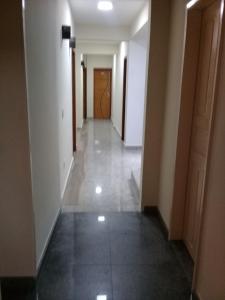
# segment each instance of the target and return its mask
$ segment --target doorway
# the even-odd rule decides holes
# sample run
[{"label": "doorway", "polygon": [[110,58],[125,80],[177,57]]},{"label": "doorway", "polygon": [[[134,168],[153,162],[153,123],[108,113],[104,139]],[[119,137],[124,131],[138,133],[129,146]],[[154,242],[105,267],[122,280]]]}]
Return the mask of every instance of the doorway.
[{"label": "doorway", "polygon": [[73,139],[73,152],[75,152],[77,148],[76,145],[76,79],[75,75],[76,65],[76,54],[74,48],[72,51],[72,121]]},{"label": "doorway", "polygon": [[123,71],[124,69],[123,78],[123,99],[122,116],[122,133],[121,138],[123,142],[125,138],[125,120],[126,104],[126,94],[127,78],[127,58],[125,58],[124,61],[124,67]]},{"label": "doorway", "polygon": [[97,119],[110,119],[111,115],[111,104],[112,82],[112,69],[94,69],[94,118]]},{"label": "doorway", "polygon": [[182,86],[180,118],[179,123],[178,140],[176,164],[174,194],[172,211],[170,239],[182,239],[194,261],[196,260],[203,208],[204,190],[211,130],[212,124],[218,59],[220,43],[222,10],[221,9],[223,1],[219,0],[209,1],[200,1],[188,10],[187,19],[187,27]]}]

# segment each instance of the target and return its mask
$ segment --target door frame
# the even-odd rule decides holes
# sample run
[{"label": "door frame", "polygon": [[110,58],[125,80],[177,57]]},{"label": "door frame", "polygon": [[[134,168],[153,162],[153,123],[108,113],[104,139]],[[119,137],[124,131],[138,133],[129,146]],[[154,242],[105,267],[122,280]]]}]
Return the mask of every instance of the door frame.
[{"label": "door frame", "polygon": [[76,54],[75,49],[72,49],[72,55],[71,53],[72,59],[71,57],[72,65],[72,131],[73,131],[72,136],[73,142],[72,140],[73,146],[73,151],[74,153],[77,149],[76,142]]},{"label": "door frame", "polygon": [[85,121],[87,118],[87,68],[84,64],[83,67],[83,117]]},{"label": "door frame", "polygon": [[110,115],[109,119],[111,119],[111,114],[112,98],[112,68],[94,68],[93,73],[93,115],[94,119],[96,119],[95,114],[95,72],[98,71],[109,71],[110,73]]},{"label": "door frame", "polygon": [[[170,225],[169,232],[169,238],[172,240],[181,240],[183,239],[186,202],[186,195],[187,179],[189,167],[190,144],[191,138],[192,122],[197,76],[200,40],[201,24],[201,15],[202,11],[216,0],[198,0],[194,5],[189,8],[186,8],[186,27],[185,32],[186,38],[184,50],[182,82],[181,91],[181,101],[179,119],[176,155],[175,170],[173,195]],[[216,92],[216,88],[218,80],[218,63],[221,51],[221,27],[220,28],[218,47],[218,53],[216,71],[216,79],[214,83],[214,101],[211,126],[210,132],[212,132],[213,121],[214,117]],[[224,13],[222,8],[224,5],[224,0],[221,0],[221,26],[224,20]],[[200,209],[200,225],[202,220],[204,211],[204,200]],[[209,148],[210,148],[212,138],[210,133]],[[201,233],[201,224],[198,230],[199,237]],[[207,171],[208,165],[206,168],[206,175]],[[203,192],[203,200],[204,198],[204,191]],[[205,182],[204,184],[204,189],[205,191]]]},{"label": "door frame", "polygon": [[127,89],[126,91],[127,85],[127,57],[125,57],[124,60],[123,78],[123,96],[122,113],[122,129],[121,140],[124,141],[125,139],[125,122],[126,106],[126,95]]}]

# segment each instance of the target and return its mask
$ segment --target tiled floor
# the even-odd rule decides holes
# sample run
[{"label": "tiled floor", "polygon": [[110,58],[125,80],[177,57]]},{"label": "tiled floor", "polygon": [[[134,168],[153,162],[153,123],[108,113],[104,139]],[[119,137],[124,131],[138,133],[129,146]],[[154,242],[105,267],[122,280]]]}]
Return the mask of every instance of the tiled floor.
[{"label": "tiled floor", "polygon": [[140,211],[140,205],[131,174],[133,169],[140,169],[141,161],[141,149],[132,149],[124,147],[118,134],[113,127],[111,121],[103,120],[96,121],[88,120],[84,125],[82,130],[78,132],[77,151],[75,155],[75,162],[64,199],[64,212],[97,212],[102,211],[106,212],[113,211]]},{"label": "tiled floor", "polygon": [[167,242],[162,233],[160,225],[155,217],[150,217],[137,213],[109,213],[104,215],[106,221],[98,222],[99,215],[94,213],[64,213],[60,217],[49,245],[39,276],[37,284],[37,291],[28,297],[19,298],[17,293],[17,298],[2,298],[5,300],[113,300],[189,300],[191,291],[190,274],[191,264],[184,250],[178,245]]}]

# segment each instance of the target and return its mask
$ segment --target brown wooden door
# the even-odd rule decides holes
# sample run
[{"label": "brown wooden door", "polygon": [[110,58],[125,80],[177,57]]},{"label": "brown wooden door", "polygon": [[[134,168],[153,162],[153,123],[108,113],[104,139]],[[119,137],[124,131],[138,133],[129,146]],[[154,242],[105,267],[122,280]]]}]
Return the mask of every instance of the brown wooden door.
[{"label": "brown wooden door", "polygon": [[109,119],[111,116],[111,82],[112,70],[110,69],[95,69],[94,72],[94,118],[97,119]]},{"label": "brown wooden door", "polygon": [[185,219],[184,230],[184,240],[189,251],[194,260],[196,255],[202,211],[204,186],[210,134],[213,108],[216,71],[218,55],[220,24],[220,1],[216,1],[211,5],[202,11],[201,33],[197,79],[196,84],[195,101],[193,114],[192,129],[189,163],[189,168],[187,182]]}]

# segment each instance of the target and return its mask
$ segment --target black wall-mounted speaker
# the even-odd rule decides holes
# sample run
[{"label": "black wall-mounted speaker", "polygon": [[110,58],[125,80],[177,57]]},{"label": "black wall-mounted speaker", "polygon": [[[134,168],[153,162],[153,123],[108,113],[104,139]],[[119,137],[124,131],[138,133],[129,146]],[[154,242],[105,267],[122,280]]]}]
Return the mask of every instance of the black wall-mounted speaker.
[{"label": "black wall-mounted speaker", "polygon": [[70,39],[71,37],[71,28],[72,27],[63,25],[62,28],[62,39]]},{"label": "black wall-mounted speaker", "polygon": [[75,49],[76,47],[76,38],[75,37],[71,37],[70,40],[70,44],[69,42],[70,48]]}]

